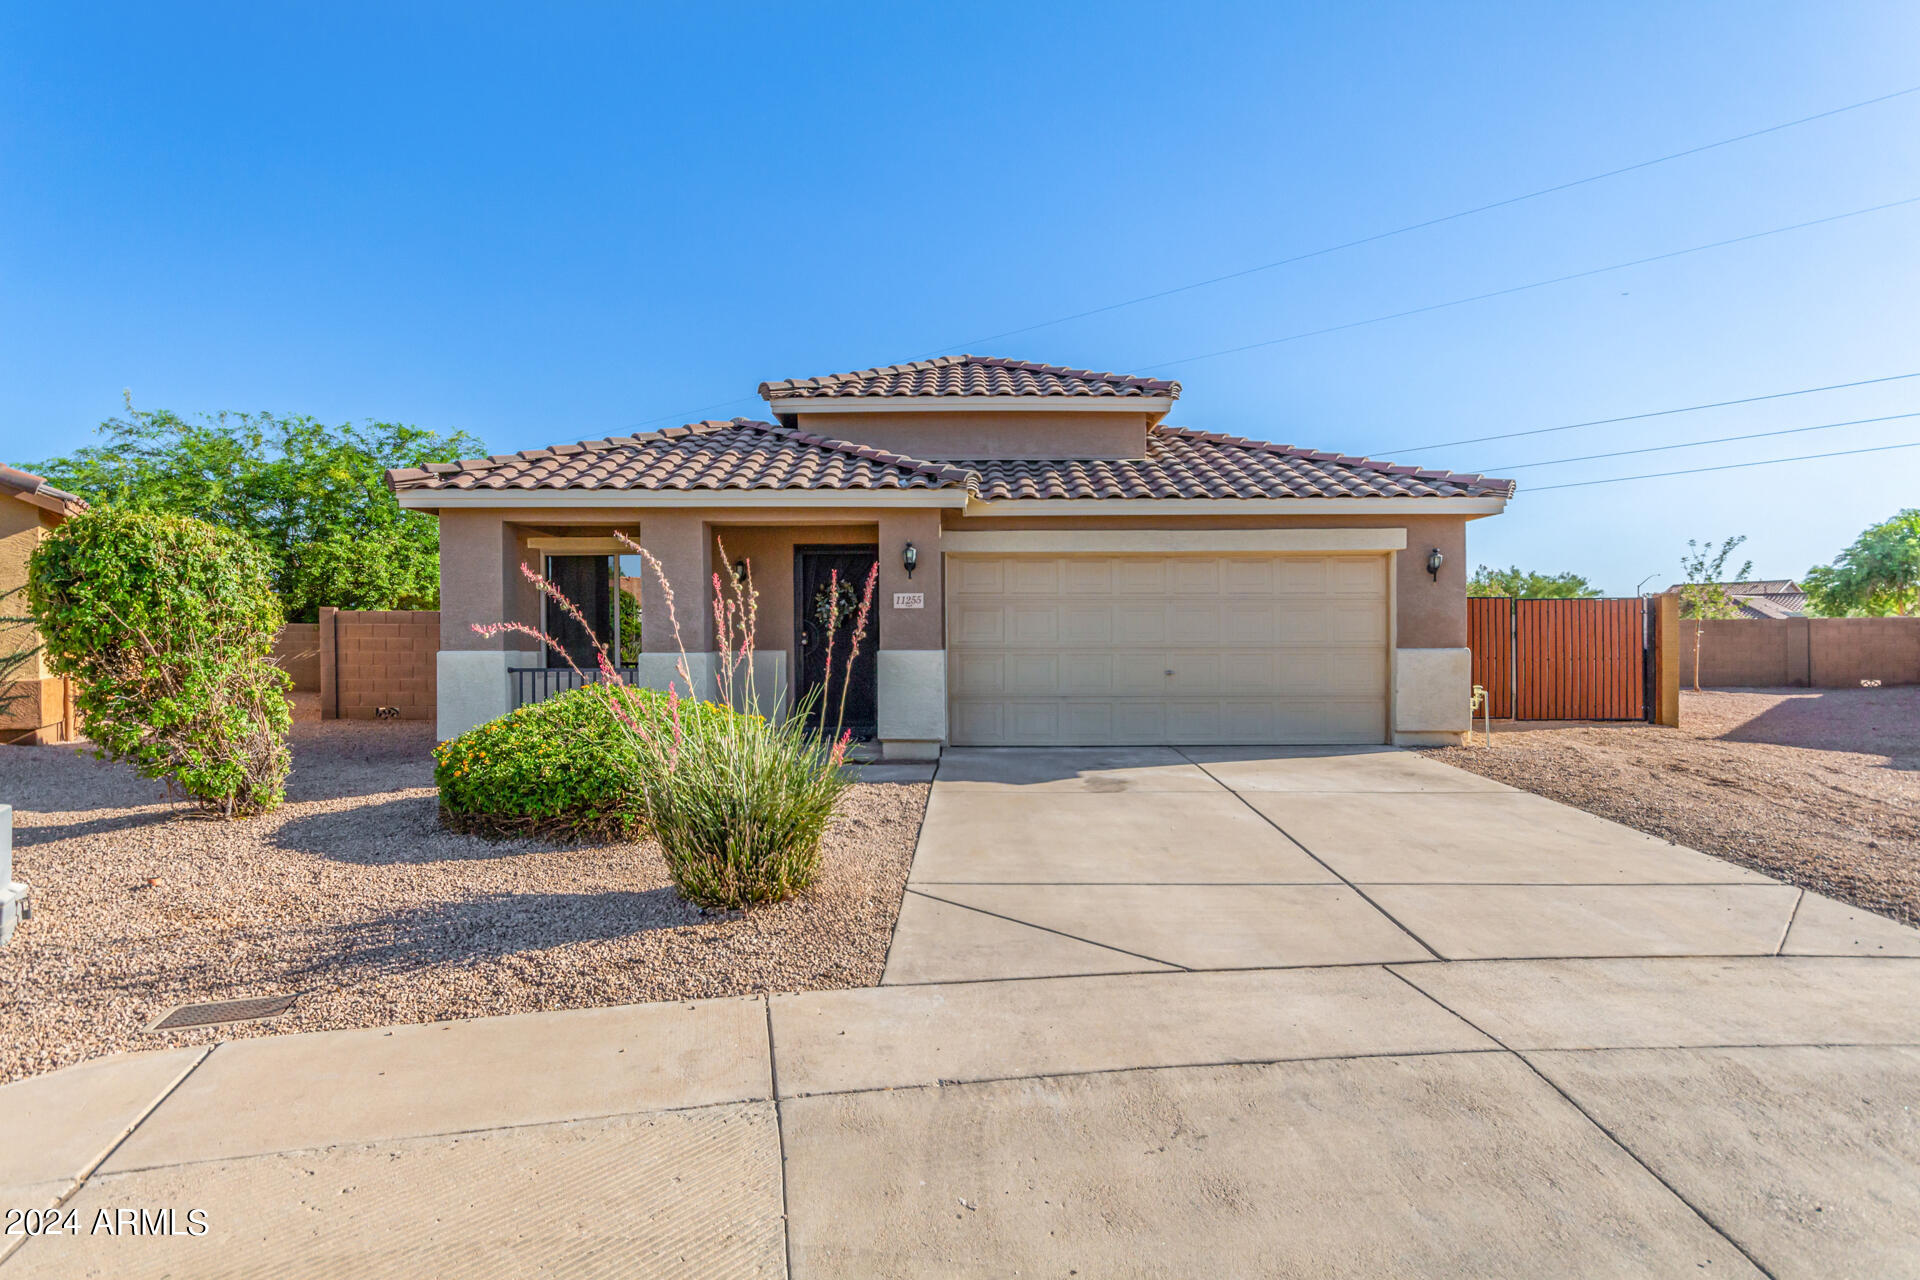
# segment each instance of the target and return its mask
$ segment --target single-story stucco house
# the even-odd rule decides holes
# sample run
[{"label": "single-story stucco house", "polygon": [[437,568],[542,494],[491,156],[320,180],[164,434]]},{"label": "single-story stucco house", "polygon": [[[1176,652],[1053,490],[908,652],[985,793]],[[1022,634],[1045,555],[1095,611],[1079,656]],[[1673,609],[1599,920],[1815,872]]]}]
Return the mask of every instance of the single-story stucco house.
[{"label": "single-story stucco house", "polygon": [[[637,435],[387,473],[402,506],[437,513],[441,530],[442,619],[438,667],[438,732],[443,739],[571,682],[564,655],[474,633],[474,623],[543,621],[542,601],[519,567],[543,569],[613,635],[619,529],[656,556],[677,597],[679,628],[701,693],[712,695],[714,573],[748,574],[759,597],[757,684],[793,695],[819,681],[821,624],[835,608],[828,582],[858,582],[879,565],[868,657],[856,667],[847,717],[891,758],[933,758],[946,746],[1458,742],[1468,723],[1470,682],[1466,624],[1466,523],[1503,510],[1514,484],[1163,425],[1181,392],[1180,383],[994,358],[955,356],[851,373],[761,384],[772,421],[709,421]],[[638,683],[664,688],[680,656],[658,581],[643,581],[641,653],[620,656]],[[547,616],[559,647],[579,647],[563,619]]]},{"label": "single-story stucco house", "polygon": [[48,672],[39,632],[30,619],[26,593],[29,559],[51,530],[87,506],[80,498],[48,483],[41,477],[0,463],[0,657],[32,656],[6,664],[0,679],[0,743],[54,744],[74,738],[78,730],[71,683]]}]

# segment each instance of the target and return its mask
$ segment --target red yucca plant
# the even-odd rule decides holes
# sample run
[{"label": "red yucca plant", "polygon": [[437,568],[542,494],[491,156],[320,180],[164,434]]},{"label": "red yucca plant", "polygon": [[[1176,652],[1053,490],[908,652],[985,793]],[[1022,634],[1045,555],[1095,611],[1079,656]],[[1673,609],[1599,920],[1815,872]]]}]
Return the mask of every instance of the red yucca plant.
[{"label": "red yucca plant", "polygon": [[[673,589],[655,556],[623,536],[615,536],[643,561],[658,582],[679,656],[668,684],[665,715],[656,717],[629,695],[624,678],[585,615],[557,586],[523,565],[527,579],[580,626],[594,648],[596,671],[586,672],[565,655],[582,684],[592,686],[632,747],[630,762],[648,826],[659,840],[676,886],[684,896],[706,907],[736,908],[783,899],[811,884],[818,874],[820,840],[850,779],[844,763],[851,733],[843,727],[847,693],[877,586],[877,564],[867,577],[845,661],[837,666],[840,687],[832,733],[819,735],[808,728],[816,708],[825,709],[837,671],[832,656],[839,611],[829,621],[827,672],[822,686],[799,699],[790,714],[781,714],[786,691],[771,689],[765,707],[754,675],[758,605],[750,565],[729,583],[713,575],[716,644],[714,681],[717,698],[733,714],[686,716],[681,699],[695,696],[696,686],[680,631]],[[540,629],[517,623],[476,625],[482,636],[515,633],[561,648]]]}]

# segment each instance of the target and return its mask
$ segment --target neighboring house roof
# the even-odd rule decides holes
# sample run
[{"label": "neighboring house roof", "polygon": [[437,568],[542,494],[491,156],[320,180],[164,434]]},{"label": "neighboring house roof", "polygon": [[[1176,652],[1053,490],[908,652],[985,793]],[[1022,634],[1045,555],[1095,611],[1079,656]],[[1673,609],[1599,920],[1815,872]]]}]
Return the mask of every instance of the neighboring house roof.
[{"label": "neighboring house roof", "polygon": [[635,436],[606,439],[424,467],[388,470],[387,479],[392,490],[520,490],[613,489],[617,490],[872,489],[938,488],[966,484],[971,473],[955,467],[916,460],[868,446],[828,439],[800,430],[742,418],[729,421],[707,421]]},{"label": "neighboring house roof", "polygon": [[956,462],[979,474],[979,496],[988,500],[1031,499],[1412,497],[1511,497],[1514,481],[1436,471],[1162,425],[1149,433],[1146,458],[1135,460],[1083,460],[1011,459]]},{"label": "neighboring house roof", "polygon": [[87,508],[87,503],[78,496],[52,486],[40,476],[0,463],[0,493],[65,516],[77,514]]},{"label": "neighboring house roof", "polygon": [[[1774,619],[1804,616],[1807,597],[1803,588],[1795,580],[1783,579],[1707,584],[1720,587],[1739,608],[1743,617],[1755,619]],[[1690,584],[1673,584],[1667,590],[1667,594],[1677,594]]]},{"label": "neighboring house roof", "polygon": [[1511,497],[1513,481],[1429,470],[1177,428],[1157,427],[1149,435],[1147,457],[1136,460],[1011,459],[938,463],[764,422],[739,419],[704,422],[652,433],[387,472],[393,490],[702,490],[801,489],[806,490],[963,489],[985,499],[1164,498],[1213,499],[1389,497]]},{"label": "neighboring house roof", "polygon": [[1142,397],[1176,399],[1181,393],[1180,383],[992,357],[961,355],[819,377],[761,383],[758,392],[763,399],[978,397]]}]

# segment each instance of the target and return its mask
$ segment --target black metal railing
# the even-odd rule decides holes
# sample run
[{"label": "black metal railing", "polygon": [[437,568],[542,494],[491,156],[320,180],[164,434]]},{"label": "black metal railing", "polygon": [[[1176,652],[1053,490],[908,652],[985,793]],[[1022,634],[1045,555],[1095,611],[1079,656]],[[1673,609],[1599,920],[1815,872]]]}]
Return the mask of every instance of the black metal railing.
[{"label": "black metal railing", "polygon": [[[588,684],[602,682],[605,678],[599,670],[576,671],[568,667],[528,667],[508,669],[512,690],[512,708],[517,709],[528,704],[541,702]],[[637,668],[633,666],[617,668],[622,679],[630,684],[637,682]]]}]

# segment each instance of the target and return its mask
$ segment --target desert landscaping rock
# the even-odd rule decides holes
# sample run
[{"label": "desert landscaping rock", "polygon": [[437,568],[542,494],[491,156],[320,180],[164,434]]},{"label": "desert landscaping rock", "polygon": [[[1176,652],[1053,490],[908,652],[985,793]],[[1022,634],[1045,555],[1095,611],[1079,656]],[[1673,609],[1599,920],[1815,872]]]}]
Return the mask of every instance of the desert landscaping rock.
[{"label": "desert landscaping rock", "polygon": [[1910,925],[1920,924],[1920,687],[1877,689],[1714,690],[1682,693],[1680,727],[1584,724],[1567,726],[1495,723],[1493,747],[1446,748],[1425,753],[1438,760],[1754,869]]},{"label": "desert landscaping rock", "polygon": [[[310,694],[294,729],[294,767],[284,808],[261,818],[229,822],[201,819],[155,784],[68,747],[0,747],[6,790],[16,807],[16,875],[34,884],[36,913],[0,956],[0,1080],[11,1080],[120,1050],[148,1050],[265,1035],[650,1001],[872,985],[879,982],[928,790],[923,783],[856,783],[825,839],[820,883],[796,901],[746,913],[706,913],[676,895],[657,847],[649,842],[570,846],[538,841],[491,842],[440,828],[424,723],[314,720]],[[292,1011],[266,1022],[143,1035],[155,1015],[175,1004],[298,992]]]}]

